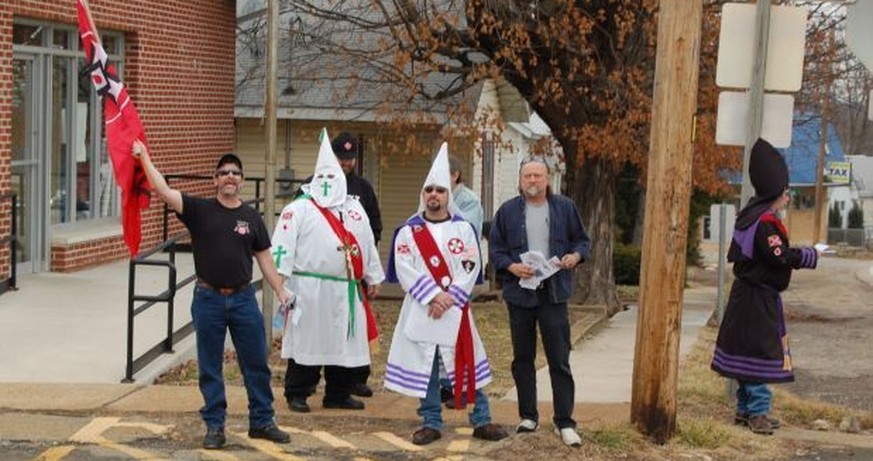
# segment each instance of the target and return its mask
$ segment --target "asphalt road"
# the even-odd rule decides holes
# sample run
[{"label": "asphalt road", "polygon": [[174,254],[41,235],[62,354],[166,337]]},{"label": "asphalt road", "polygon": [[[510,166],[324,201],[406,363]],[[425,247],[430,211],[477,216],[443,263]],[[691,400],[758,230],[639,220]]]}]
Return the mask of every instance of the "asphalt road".
[{"label": "asphalt road", "polygon": [[821,258],[818,269],[795,271],[790,287],[782,294],[788,317],[787,327],[797,377],[796,382],[784,386],[793,393],[865,411],[873,411],[873,362],[870,358],[870,352],[873,348],[873,286],[855,276],[860,271],[869,271],[873,261],[829,258]]}]

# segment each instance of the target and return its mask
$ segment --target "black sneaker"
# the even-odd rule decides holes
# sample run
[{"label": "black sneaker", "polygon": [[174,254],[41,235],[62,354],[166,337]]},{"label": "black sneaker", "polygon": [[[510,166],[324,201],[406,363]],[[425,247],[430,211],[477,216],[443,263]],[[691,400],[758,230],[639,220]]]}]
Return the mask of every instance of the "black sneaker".
[{"label": "black sneaker", "polygon": [[372,389],[365,383],[358,383],[351,386],[350,393],[353,395],[361,397],[372,397],[374,393]]},{"label": "black sneaker", "polygon": [[290,442],[290,435],[287,433],[281,430],[274,424],[270,424],[260,428],[250,428],[248,432],[248,436],[253,439],[264,439],[276,443],[285,444]]},{"label": "black sneaker", "polygon": [[305,413],[309,413],[311,410],[309,406],[305,397],[292,397],[288,399],[288,406],[290,410],[294,412]]},{"label": "black sneaker", "polygon": [[323,407],[327,409],[339,409],[362,410],[365,408],[365,404],[361,401],[350,397],[350,396],[342,400],[335,400],[323,399]]},{"label": "black sneaker", "polygon": [[208,427],[207,432],[204,438],[203,443],[203,448],[208,449],[221,449],[226,443],[226,438],[223,427]]}]

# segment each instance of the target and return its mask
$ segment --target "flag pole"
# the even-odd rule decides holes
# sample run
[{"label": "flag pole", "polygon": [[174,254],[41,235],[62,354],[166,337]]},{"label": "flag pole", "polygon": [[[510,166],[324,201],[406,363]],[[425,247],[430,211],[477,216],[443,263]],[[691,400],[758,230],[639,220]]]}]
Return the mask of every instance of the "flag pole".
[{"label": "flag pole", "polygon": [[92,16],[89,5],[87,0],[77,0],[81,2],[84,8],[90,27],[93,32],[95,36],[94,38],[97,43],[102,45],[102,42]]}]

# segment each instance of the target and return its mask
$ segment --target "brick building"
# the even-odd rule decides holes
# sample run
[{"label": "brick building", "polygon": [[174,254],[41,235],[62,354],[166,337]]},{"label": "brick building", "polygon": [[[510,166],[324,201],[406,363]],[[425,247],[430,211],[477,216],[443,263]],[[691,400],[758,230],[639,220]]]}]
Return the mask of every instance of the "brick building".
[{"label": "brick building", "polygon": [[[76,0],[16,0],[0,4],[0,240],[12,234],[12,194],[16,194],[15,250],[17,274],[47,271],[67,272],[128,256],[121,235],[119,197],[105,149],[101,109],[89,79],[80,75],[84,59],[77,36]],[[108,53],[118,66],[122,78],[139,109],[157,166],[165,173],[209,174],[219,154],[234,148],[234,74],[235,0],[156,0],[145,2],[90,0],[91,11]],[[153,199],[151,208],[143,214],[143,249],[159,243],[161,202]],[[12,261],[8,243],[0,249],[0,293],[8,285]]]}]

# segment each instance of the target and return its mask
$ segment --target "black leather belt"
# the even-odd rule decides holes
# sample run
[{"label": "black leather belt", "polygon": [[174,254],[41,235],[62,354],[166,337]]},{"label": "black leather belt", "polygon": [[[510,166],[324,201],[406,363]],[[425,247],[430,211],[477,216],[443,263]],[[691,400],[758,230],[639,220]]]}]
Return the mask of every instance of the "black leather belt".
[{"label": "black leather belt", "polygon": [[249,286],[249,283],[247,283],[233,287],[215,287],[208,283],[201,280],[197,280],[197,285],[203,288],[211,290],[216,292],[224,296],[228,296],[233,294]]}]

